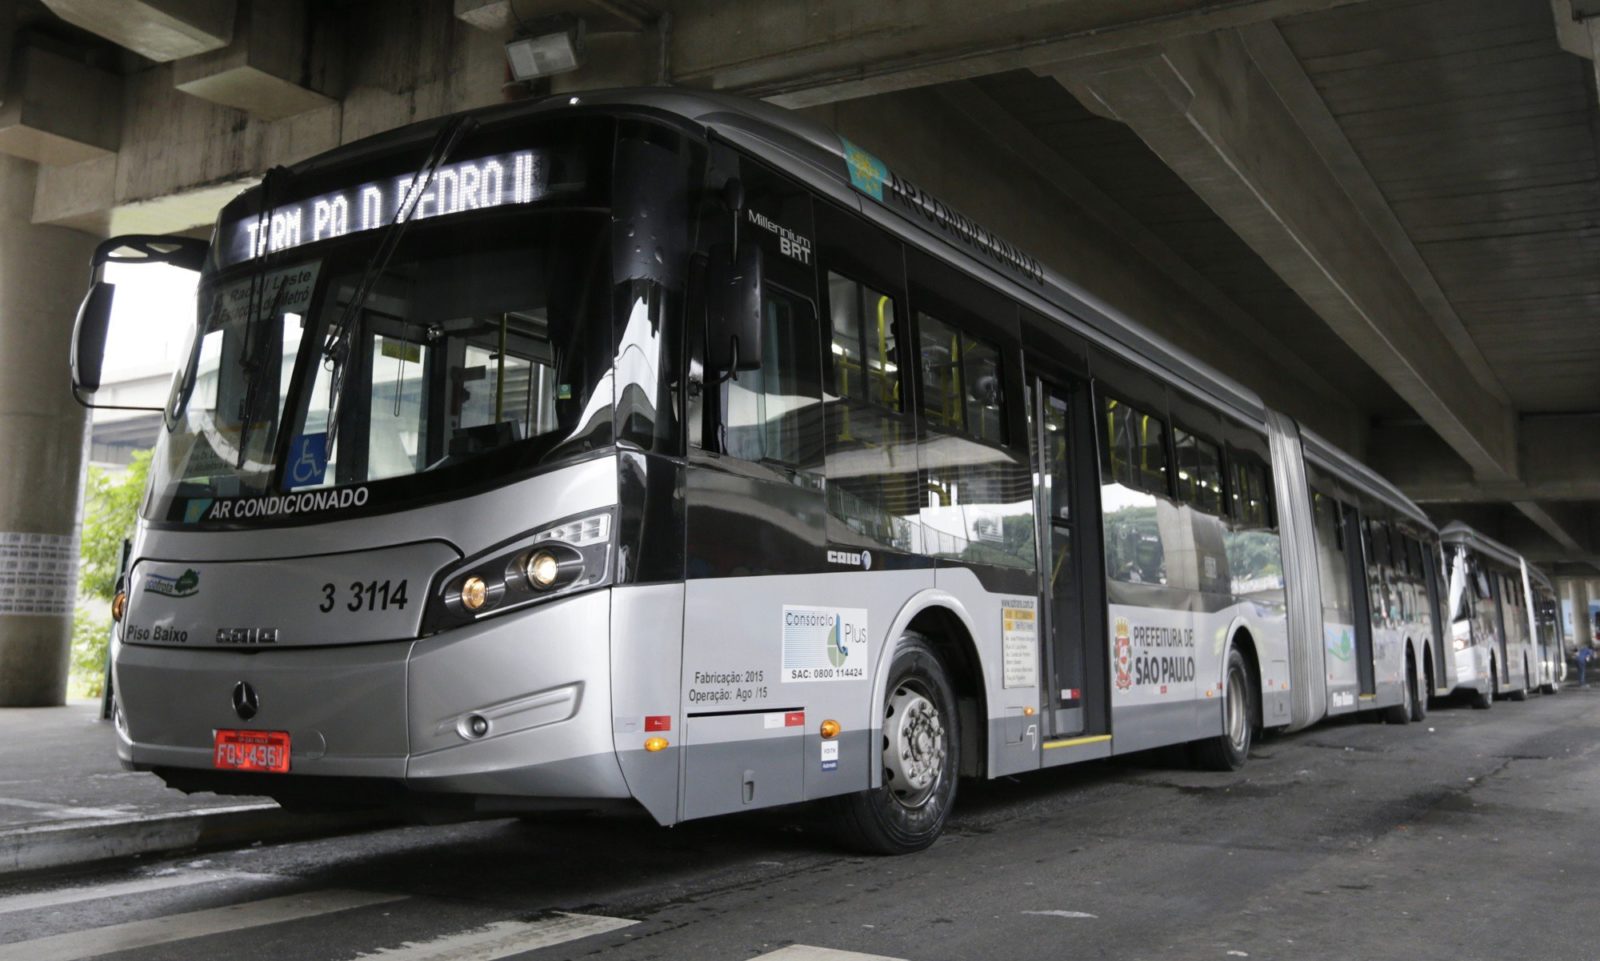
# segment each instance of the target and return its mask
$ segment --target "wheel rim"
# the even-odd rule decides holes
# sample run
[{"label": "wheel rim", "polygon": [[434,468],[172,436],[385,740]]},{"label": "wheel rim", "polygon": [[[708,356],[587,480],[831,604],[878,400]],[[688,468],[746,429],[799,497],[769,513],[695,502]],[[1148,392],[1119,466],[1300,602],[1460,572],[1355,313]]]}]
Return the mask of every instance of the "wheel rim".
[{"label": "wheel rim", "polygon": [[1247,713],[1245,707],[1245,686],[1239,670],[1229,670],[1225,707],[1228,737],[1235,750],[1242,752],[1246,745],[1247,729]]},{"label": "wheel rim", "polygon": [[897,802],[908,808],[920,808],[932,798],[944,777],[947,755],[945,726],[938,710],[926,691],[909,682],[898,686],[886,705],[883,750],[886,786]]}]

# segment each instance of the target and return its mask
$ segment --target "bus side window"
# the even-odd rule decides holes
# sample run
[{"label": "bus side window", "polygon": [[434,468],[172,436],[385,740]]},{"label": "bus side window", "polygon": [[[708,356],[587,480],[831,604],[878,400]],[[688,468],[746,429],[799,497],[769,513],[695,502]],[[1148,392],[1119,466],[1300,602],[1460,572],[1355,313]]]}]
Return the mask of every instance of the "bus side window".
[{"label": "bus side window", "polygon": [[1216,443],[1174,427],[1174,442],[1177,459],[1179,497],[1183,502],[1207,513],[1220,516],[1224,513],[1223,479],[1220,447]]},{"label": "bus side window", "polygon": [[1169,475],[1164,421],[1116,398],[1104,397],[1105,443],[1103,450],[1103,463],[1107,480],[1135,489],[1170,497],[1167,480]]},{"label": "bus side window", "polygon": [[1268,477],[1265,466],[1252,455],[1238,450],[1230,445],[1229,451],[1232,509],[1232,514],[1242,527],[1272,529],[1273,523]]},{"label": "bus side window", "polygon": [[769,283],[762,294],[762,367],[739,373],[722,384],[721,448],[727,454],[744,460],[771,463],[797,470],[816,470],[822,463],[822,419],[817,346],[819,342],[816,312],[810,300]]},{"label": "bus side window", "polygon": [[889,295],[870,286],[830,270],[827,277],[832,336],[831,349],[835,388],[840,396],[866,402],[897,412],[902,409],[895,302]]}]

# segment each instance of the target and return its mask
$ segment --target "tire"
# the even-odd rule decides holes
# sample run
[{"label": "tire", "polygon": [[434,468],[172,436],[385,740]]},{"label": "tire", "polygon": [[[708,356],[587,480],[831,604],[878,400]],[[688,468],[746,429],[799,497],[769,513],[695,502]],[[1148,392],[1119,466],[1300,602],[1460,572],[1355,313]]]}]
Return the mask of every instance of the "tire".
[{"label": "tire", "polygon": [[1508,697],[1510,701],[1523,702],[1527,700],[1529,696],[1529,686],[1528,682],[1529,674],[1526,661],[1524,659],[1524,677],[1520,688],[1509,693]]},{"label": "tire", "polygon": [[1412,722],[1421,723],[1427,718],[1429,702],[1432,695],[1433,683],[1431,672],[1431,664],[1425,666],[1420,687],[1413,680],[1410,710]]},{"label": "tire", "polygon": [[1495,664],[1491,660],[1491,683],[1489,692],[1475,692],[1471,695],[1470,706],[1477,710],[1484,710],[1492,708],[1495,699],[1498,695],[1498,679]]},{"label": "tire", "polygon": [[942,831],[956,796],[960,754],[957,702],[943,665],[926,637],[910,631],[901,637],[891,667],[885,698],[882,737],[883,782],[879,787],[838,798],[836,821],[843,841],[851,848],[868,854],[893,855],[912,853],[929,847]]},{"label": "tire", "polygon": [[1250,682],[1250,675],[1243,656],[1235,649],[1230,649],[1226,666],[1223,703],[1224,729],[1222,734],[1192,743],[1190,753],[1192,762],[1201,769],[1217,771],[1231,771],[1241,769],[1247,761],[1253,735],[1255,697]]}]

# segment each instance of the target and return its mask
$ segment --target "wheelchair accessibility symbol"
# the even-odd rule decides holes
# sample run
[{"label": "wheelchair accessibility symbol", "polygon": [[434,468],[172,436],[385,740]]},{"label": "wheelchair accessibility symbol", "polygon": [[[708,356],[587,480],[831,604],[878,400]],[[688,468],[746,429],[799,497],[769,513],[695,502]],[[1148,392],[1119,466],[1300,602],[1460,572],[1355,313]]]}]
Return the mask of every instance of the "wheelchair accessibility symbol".
[{"label": "wheelchair accessibility symbol", "polygon": [[326,470],[326,433],[314,433],[297,436],[292,440],[288,456],[288,465],[285,475],[285,486],[289,489],[322,484]]}]

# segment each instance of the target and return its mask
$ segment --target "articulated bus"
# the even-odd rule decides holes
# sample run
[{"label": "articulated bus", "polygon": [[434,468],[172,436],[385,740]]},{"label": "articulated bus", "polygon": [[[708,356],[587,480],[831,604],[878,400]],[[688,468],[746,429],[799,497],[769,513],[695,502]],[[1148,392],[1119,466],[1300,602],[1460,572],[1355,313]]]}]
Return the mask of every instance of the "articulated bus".
[{"label": "articulated bus", "polygon": [[[272,173],[223,209],[209,243],[147,236],[107,241],[95,261],[166,261],[201,267],[193,345],[174,381],[125,584],[114,654],[114,712],[121,760],[183,790],[272,796],[289,805],[385,803],[434,815],[503,816],[560,808],[642,809],[661,823],[825,798],[863,849],[904,853],[931,844],[948,816],[960,774],[988,778],[1179,743],[1211,769],[1244,765],[1255,733],[1368,709],[1405,722],[1464,679],[1443,645],[1438,534],[1424,514],[1381,478],[887,166],[861,146],[763,103],[657,88],[506,105],[395,130]],[[113,291],[97,280],[80,312],[72,362],[80,398],[96,389]]]},{"label": "articulated bus", "polygon": [[1546,577],[1529,566],[1521,555],[1460,522],[1451,522],[1440,531],[1445,550],[1452,555],[1449,605],[1453,641],[1458,660],[1472,659],[1487,685],[1479,688],[1473,705],[1486,707],[1490,699],[1504,696],[1521,702],[1532,690],[1557,691],[1564,662],[1553,584]]}]

